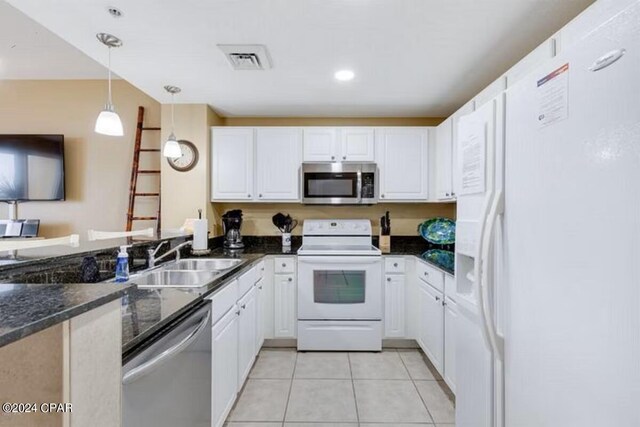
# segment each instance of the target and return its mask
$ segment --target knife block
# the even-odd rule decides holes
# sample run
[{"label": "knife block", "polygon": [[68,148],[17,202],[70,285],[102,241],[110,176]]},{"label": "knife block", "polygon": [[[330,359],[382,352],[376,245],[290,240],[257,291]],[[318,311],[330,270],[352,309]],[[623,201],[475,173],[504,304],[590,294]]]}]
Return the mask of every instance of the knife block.
[{"label": "knife block", "polygon": [[390,253],[390,235],[380,235],[379,238],[379,249],[380,249],[382,253]]}]

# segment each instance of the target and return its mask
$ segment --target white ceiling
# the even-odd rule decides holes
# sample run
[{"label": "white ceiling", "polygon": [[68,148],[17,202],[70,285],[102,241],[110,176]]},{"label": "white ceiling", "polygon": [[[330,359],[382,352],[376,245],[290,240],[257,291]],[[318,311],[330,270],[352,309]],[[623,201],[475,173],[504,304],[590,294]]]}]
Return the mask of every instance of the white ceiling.
[{"label": "white ceiling", "polygon": [[[188,103],[208,103],[225,116],[447,116],[592,2],[593,0],[140,0],[133,1],[117,0],[7,0],[13,5],[97,61],[106,64],[107,50],[95,38],[96,32],[109,32],[121,38],[125,45],[113,52],[113,68],[120,76],[163,103],[170,99],[163,89],[167,83],[183,88],[175,102]],[[265,44],[270,52],[273,68],[266,71],[232,71],[216,44]],[[334,81],[333,73],[340,68],[352,68],[357,77],[347,84]],[[125,15],[117,20],[107,13],[107,6],[117,6]]]},{"label": "white ceiling", "polygon": [[80,51],[2,0],[0,0],[0,79],[104,79],[107,71],[104,67]]}]

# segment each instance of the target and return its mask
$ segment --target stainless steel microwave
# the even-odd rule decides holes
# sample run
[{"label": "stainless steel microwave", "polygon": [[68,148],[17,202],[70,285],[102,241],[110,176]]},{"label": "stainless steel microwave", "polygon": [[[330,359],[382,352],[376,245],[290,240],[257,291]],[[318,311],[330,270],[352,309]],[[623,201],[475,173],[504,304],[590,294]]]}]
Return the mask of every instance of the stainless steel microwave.
[{"label": "stainless steel microwave", "polygon": [[325,163],[302,163],[302,203],[307,204],[373,204],[377,202],[377,167],[375,163],[350,163],[329,162]]}]

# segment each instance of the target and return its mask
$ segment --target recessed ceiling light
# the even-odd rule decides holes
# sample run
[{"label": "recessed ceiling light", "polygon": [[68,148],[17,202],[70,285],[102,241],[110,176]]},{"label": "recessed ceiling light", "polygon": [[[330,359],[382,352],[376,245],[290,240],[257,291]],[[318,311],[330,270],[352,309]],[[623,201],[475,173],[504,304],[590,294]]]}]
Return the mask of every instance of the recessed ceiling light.
[{"label": "recessed ceiling light", "polygon": [[344,69],[346,70],[341,70],[336,72],[334,75],[335,78],[340,81],[348,81],[352,80],[355,76],[355,73],[351,70],[350,70]]},{"label": "recessed ceiling light", "polygon": [[110,15],[115,18],[119,18],[122,17],[123,14],[121,10],[115,7],[108,7],[108,9],[107,9]]}]

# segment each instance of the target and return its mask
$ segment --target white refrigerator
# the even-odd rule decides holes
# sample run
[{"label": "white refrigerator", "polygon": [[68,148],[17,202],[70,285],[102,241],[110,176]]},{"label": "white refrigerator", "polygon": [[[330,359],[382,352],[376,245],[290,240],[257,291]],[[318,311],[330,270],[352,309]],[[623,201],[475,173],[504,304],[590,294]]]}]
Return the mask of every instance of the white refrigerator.
[{"label": "white refrigerator", "polygon": [[465,427],[640,426],[640,2],[636,1],[614,16],[593,25],[592,31],[496,98],[459,122],[458,168],[463,188],[458,189],[458,232],[456,254],[456,288],[460,315],[457,327],[456,426]]}]

